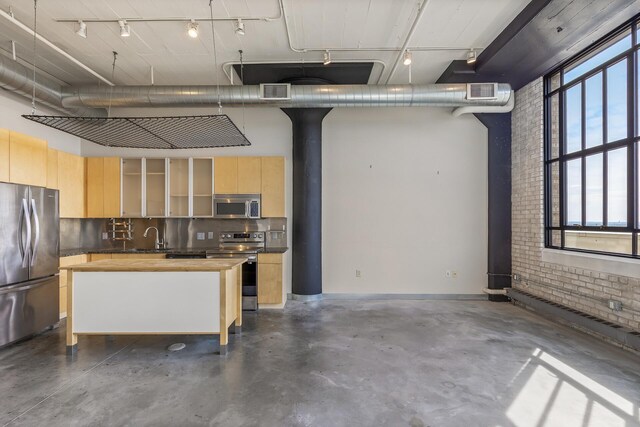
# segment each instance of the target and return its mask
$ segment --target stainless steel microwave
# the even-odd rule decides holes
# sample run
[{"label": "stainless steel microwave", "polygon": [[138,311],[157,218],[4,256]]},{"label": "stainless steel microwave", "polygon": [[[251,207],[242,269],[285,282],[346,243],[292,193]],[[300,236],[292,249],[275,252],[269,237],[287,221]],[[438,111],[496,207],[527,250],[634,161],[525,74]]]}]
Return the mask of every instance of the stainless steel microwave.
[{"label": "stainless steel microwave", "polygon": [[227,218],[231,219],[240,218],[260,218],[261,213],[260,208],[260,194],[216,194],[213,201],[214,215],[215,218]]}]

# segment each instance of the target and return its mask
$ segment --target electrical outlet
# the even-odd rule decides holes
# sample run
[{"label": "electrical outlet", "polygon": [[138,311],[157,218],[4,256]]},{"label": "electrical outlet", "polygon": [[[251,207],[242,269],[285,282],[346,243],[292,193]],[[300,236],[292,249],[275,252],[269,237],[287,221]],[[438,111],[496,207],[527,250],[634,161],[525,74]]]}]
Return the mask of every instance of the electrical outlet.
[{"label": "electrical outlet", "polygon": [[456,279],[457,277],[457,273],[458,275],[457,271],[452,271],[451,274],[451,278]]},{"label": "electrical outlet", "polygon": [[102,240],[108,240],[109,237],[107,232],[103,232],[102,235]]},{"label": "electrical outlet", "polygon": [[517,282],[521,280],[521,276],[519,274],[515,273],[514,275],[513,273],[513,280]]},{"label": "electrical outlet", "polygon": [[196,239],[199,240],[205,240],[205,233],[203,232],[197,232],[196,235]]},{"label": "electrical outlet", "polygon": [[446,270],[445,273],[445,277],[447,278],[451,278],[452,276],[452,271],[450,270]]},{"label": "electrical outlet", "polygon": [[208,233],[208,239],[214,239],[214,232],[210,231]]},{"label": "electrical outlet", "polygon": [[360,270],[356,270],[355,273],[356,277],[359,278],[361,277],[361,272]]},{"label": "electrical outlet", "polygon": [[608,306],[611,310],[616,311],[622,311],[622,302],[614,300],[609,300],[608,302]]}]

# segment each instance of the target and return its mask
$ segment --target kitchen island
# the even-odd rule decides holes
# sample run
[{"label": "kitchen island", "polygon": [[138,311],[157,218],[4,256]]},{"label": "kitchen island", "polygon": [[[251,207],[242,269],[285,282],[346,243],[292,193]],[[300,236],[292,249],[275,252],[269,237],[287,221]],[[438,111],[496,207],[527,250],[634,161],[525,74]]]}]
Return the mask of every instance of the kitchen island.
[{"label": "kitchen island", "polygon": [[226,354],[229,327],[239,328],[242,324],[242,277],[240,268],[247,258],[226,258],[222,259],[108,259],[61,267],[62,271],[67,269],[67,351],[72,354],[77,348],[78,335],[198,334],[218,334],[220,338],[220,354]]}]

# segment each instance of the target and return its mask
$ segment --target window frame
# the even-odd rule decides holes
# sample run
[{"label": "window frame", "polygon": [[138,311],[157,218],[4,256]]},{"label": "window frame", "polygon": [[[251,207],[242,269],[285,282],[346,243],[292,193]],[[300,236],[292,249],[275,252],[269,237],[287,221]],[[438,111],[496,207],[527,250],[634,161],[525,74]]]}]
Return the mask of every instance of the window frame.
[{"label": "window frame", "polygon": [[[638,238],[640,231],[638,220],[639,211],[638,180],[638,157],[640,138],[638,97],[639,51],[638,17],[635,17],[589,47],[560,65],[544,76],[543,85],[544,159],[543,163],[544,207],[544,244],[547,248],[639,259]],[[627,137],[619,140],[607,142],[607,83],[607,68],[626,59],[627,99],[626,107],[627,123]],[[608,152],[626,147],[627,161],[627,226],[608,226]],[[610,252],[570,247],[566,247],[566,231],[572,232],[617,233],[631,234],[631,253]],[[602,144],[587,148],[586,110],[586,80],[602,72]],[[602,225],[587,225],[587,217],[586,158],[602,153],[602,173],[603,177],[602,200]],[[567,154],[566,145],[566,95],[567,91],[578,84],[582,85],[580,114],[581,124],[581,149]],[[569,160],[581,159],[581,225],[566,225],[567,201],[566,173],[565,166]],[[567,68],[585,61],[629,35],[631,39],[631,47],[570,81],[564,81]],[[552,103],[555,95],[558,103],[557,157],[553,157],[553,134]],[[558,204],[558,225],[554,226],[553,222],[554,216],[553,171],[555,164],[558,170],[557,200]],[[560,232],[560,245],[553,241],[553,232]],[[553,78],[559,76],[560,80],[558,87],[552,88]]]}]

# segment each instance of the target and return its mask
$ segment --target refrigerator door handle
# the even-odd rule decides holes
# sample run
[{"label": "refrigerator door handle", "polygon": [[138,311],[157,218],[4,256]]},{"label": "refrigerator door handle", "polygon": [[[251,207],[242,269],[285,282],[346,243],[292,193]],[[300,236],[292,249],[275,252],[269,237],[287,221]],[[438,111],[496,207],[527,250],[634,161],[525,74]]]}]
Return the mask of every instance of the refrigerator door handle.
[{"label": "refrigerator door handle", "polygon": [[[29,209],[27,204],[27,200],[23,197],[22,202],[20,219],[19,228],[19,239],[20,247],[22,255],[22,268],[26,268],[28,265],[28,259],[29,249],[31,238],[31,227],[30,220],[28,216]],[[22,235],[23,226],[26,224],[26,241],[23,240]]]},{"label": "refrigerator door handle", "polygon": [[32,216],[35,220],[35,238],[31,260],[30,266],[33,267],[35,262],[38,249],[39,245],[40,235],[40,229],[39,216],[38,218],[36,203],[34,199],[31,199]]}]

